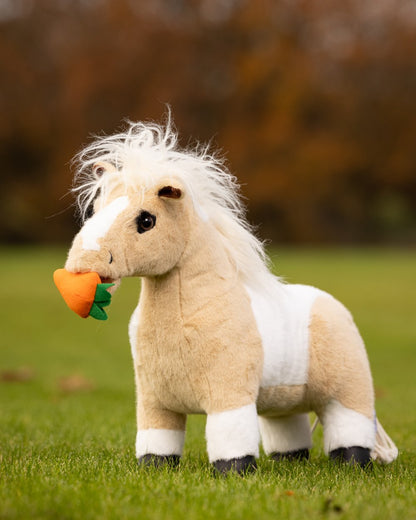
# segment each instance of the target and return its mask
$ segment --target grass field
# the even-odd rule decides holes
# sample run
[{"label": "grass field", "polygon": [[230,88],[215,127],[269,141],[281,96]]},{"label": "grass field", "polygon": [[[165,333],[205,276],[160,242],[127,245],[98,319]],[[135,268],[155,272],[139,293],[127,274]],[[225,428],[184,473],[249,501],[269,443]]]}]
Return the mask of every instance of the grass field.
[{"label": "grass field", "polygon": [[314,433],[315,444],[310,462],[273,464],[262,454],[256,474],[245,477],[216,477],[209,467],[204,444],[204,418],[196,416],[189,419],[184,457],[178,470],[143,470],[136,466],[134,454],[135,421],[133,374],[127,335],[127,322],[138,298],[138,280],[125,280],[113,299],[107,323],[81,319],[67,309],[51,281],[52,270],[63,265],[66,252],[56,249],[2,249],[0,253],[1,284],[0,393],[0,519],[102,519],[140,518],[145,519],[307,519],[338,518],[390,520],[416,518],[416,387],[415,382],[416,360],[416,252],[389,250],[309,250],[283,249],[273,257],[276,268],[290,282],[308,283],[327,290],[343,301],[353,313],[367,344],[375,382],[379,419],[400,448],[399,460],[388,466],[377,466],[370,472],[329,463],[322,451],[320,426]]}]

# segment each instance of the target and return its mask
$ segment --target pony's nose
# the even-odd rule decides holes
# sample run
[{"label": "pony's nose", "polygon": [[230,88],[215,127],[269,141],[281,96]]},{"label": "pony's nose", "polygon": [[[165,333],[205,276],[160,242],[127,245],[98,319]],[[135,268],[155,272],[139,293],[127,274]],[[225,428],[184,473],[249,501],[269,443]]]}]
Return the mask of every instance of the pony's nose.
[{"label": "pony's nose", "polygon": [[103,276],[107,277],[111,277],[111,263],[112,265],[114,260],[112,252],[102,246],[99,251],[93,250],[84,250],[82,241],[78,235],[74,241],[72,246],[69,252],[65,267],[69,271],[75,273],[96,272]]}]

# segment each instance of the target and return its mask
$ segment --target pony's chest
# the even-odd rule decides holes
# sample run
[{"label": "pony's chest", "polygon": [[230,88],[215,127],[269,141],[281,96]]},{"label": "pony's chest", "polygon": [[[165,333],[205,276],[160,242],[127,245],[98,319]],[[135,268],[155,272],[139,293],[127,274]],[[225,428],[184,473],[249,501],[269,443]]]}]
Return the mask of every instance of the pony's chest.
[{"label": "pony's chest", "polygon": [[180,312],[165,308],[162,312],[157,308],[148,307],[146,304],[140,301],[138,306],[132,315],[129,326],[129,334],[133,358],[136,366],[144,366],[155,371],[162,373],[170,370],[176,372],[185,369],[184,362],[188,360],[189,354],[184,357],[183,354],[186,353],[186,341],[180,316]]},{"label": "pony's chest", "polygon": [[194,396],[195,392],[188,375],[195,373],[195,362],[188,345],[178,318],[172,315],[168,317],[168,325],[165,321],[166,315],[162,317],[154,313],[150,316],[139,304],[130,321],[129,332],[133,359],[135,367],[136,375],[141,380],[141,385],[149,394],[166,408],[182,413],[199,412],[203,411]]},{"label": "pony's chest", "polygon": [[130,336],[134,361],[137,375],[165,407],[173,410],[190,413],[202,412],[216,406],[214,402],[223,400],[223,396],[232,393],[244,379],[246,387],[241,391],[255,394],[258,388],[263,358],[260,338],[257,330],[247,294],[243,290],[235,295],[228,295],[221,298],[201,298],[199,302],[192,301],[192,312],[182,306],[177,308],[171,307],[168,313],[162,313],[145,307],[141,302],[132,317],[130,324]]}]

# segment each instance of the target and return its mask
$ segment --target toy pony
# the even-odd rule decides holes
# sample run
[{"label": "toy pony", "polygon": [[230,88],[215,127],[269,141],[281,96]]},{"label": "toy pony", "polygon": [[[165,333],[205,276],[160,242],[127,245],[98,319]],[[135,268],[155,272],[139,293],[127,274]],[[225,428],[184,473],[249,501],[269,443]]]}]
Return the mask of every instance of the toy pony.
[{"label": "toy pony", "polygon": [[222,161],[205,149],[181,150],[177,144],[177,135],[168,119],[166,126],[131,122],[124,133],[98,139],[79,154],[76,190],[83,219],[91,207],[93,212],[74,239],[64,268],[55,272],[55,282],[70,307],[81,315],[106,319],[104,308],[122,277],[142,276],[140,301],[131,318],[129,330],[137,394],[137,427],[136,454],[140,464],[177,465],[183,450],[187,414],[207,413],[206,436],[209,460],[218,471],[243,473],[256,467],[260,438],[265,452],[276,460],[308,458],[311,445],[311,430],[308,413],[314,410],[323,426],[325,451],[331,458],[366,466],[373,459],[388,463],[397,457],[397,449],[376,419],[372,379],[364,344],[349,312],[329,294],[310,286],[285,284],[269,272],[262,244],[253,234],[245,218],[236,180],[226,169]]}]

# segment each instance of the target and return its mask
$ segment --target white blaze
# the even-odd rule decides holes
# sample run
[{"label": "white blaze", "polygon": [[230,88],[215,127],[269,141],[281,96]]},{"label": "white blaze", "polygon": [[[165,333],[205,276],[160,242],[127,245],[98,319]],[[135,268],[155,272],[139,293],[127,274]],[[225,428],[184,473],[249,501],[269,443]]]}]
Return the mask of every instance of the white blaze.
[{"label": "white blaze", "polygon": [[84,250],[89,250],[100,251],[100,246],[97,239],[104,237],[120,213],[127,208],[129,201],[128,196],[123,196],[117,198],[108,205],[87,220],[80,232],[80,237],[81,235]]}]

